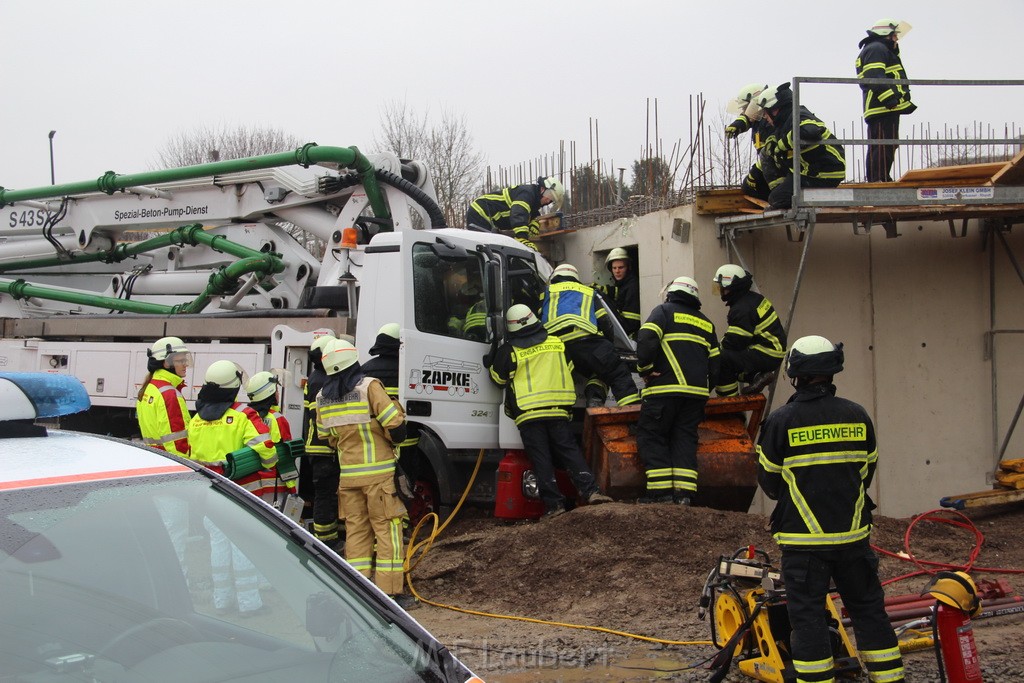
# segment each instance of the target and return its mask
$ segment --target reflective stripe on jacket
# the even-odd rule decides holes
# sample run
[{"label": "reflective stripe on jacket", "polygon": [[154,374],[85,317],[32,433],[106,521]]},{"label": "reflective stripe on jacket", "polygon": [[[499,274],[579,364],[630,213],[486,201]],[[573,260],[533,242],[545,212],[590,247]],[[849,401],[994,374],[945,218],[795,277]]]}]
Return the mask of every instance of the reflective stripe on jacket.
[{"label": "reflective stripe on jacket", "polygon": [[338,400],[325,399],[321,392],[317,398],[317,426],[321,434],[325,435],[334,442],[340,467],[341,488],[366,486],[379,477],[393,475],[396,455],[388,430],[398,427],[405,422],[405,414],[399,403],[388,396],[382,383],[376,378],[364,377],[353,390]]},{"label": "reflective stripe on jacket", "polygon": [[637,335],[637,371],[646,376],[647,384],[642,393],[643,397],[668,394],[678,394],[708,398],[718,372],[720,350],[713,323],[698,310],[681,302],[669,301],[655,308]]},{"label": "reflective stripe on jacket", "polygon": [[[823,179],[845,179],[846,169],[844,150],[841,145],[819,144],[835,138],[827,126],[805,107],[801,106],[799,113],[799,130],[801,143],[800,158],[800,176],[805,177]],[[775,140],[774,145],[766,145],[761,151],[770,150],[777,155],[774,160],[784,173],[791,173],[794,143],[792,125],[792,107],[788,106],[788,113],[785,108],[776,120],[773,132]]]},{"label": "reflective stripe on jacket", "polygon": [[469,204],[473,210],[495,230],[513,230],[530,227],[539,228],[537,221],[540,212],[542,193],[541,187],[533,182],[504,188],[499,192],[482,195]]},{"label": "reflective stripe on jacket", "polygon": [[319,434],[316,425],[316,397],[323,385],[327,375],[322,370],[314,368],[308,377],[304,390],[303,430],[304,434],[304,448],[306,456],[321,457],[335,457],[336,451],[323,436]]},{"label": "reflective stripe on jacket", "polygon": [[190,417],[185,401],[179,389],[183,384],[183,379],[170,371],[163,369],[158,369],[153,373],[152,378],[145,388],[143,398],[136,403],[137,417],[143,441],[148,445],[184,457],[189,457],[188,425]]},{"label": "reflective stripe on jacket", "polygon": [[[861,42],[862,48],[855,63],[858,79],[885,78],[899,80],[907,78],[899,53],[885,37],[871,36]],[[862,85],[863,113],[865,120],[870,120],[879,116],[893,113],[908,114],[916,110],[916,106],[911,102],[909,85],[894,84],[888,85]]]},{"label": "reflective stripe on jacket", "polygon": [[759,483],[769,497],[778,501],[771,518],[773,536],[781,546],[826,547],[861,541],[869,536],[874,505],[867,493],[877,463],[877,450],[873,424],[863,407],[851,401],[833,396],[834,385],[816,384],[798,390],[786,405],[771,414],[764,424],[758,443],[759,465]]},{"label": "reflective stripe on jacket", "polygon": [[566,359],[564,343],[557,336],[548,334],[541,327],[537,333],[521,339],[512,339],[497,350],[490,374],[495,383],[506,387],[506,411],[518,425],[534,419],[568,419],[570,409],[577,399],[570,365]]},{"label": "reflective stripe on jacket", "polygon": [[[189,425],[191,459],[223,475],[227,454],[245,447],[251,448],[260,458],[262,470],[273,470],[277,463],[277,452],[267,425],[255,410],[242,403],[235,403],[215,420],[205,420],[196,413]],[[266,477],[258,471],[234,481],[259,497],[264,493],[264,484]]]},{"label": "reflective stripe on jacket", "polygon": [[605,310],[596,308],[593,288],[576,282],[563,281],[549,285],[546,294],[542,314],[542,321],[547,331],[567,341],[587,336],[600,334],[598,326],[598,318],[605,315]]},{"label": "reflective stripe on jacket", "polygon": [[772,358],[781,359],[785,356],[786,342],[785,331],[771,302],[759,293],[748,290],[728,299],[728,328],[722,339],[721,346],[723,350],[737,351],[748,350],[756,351]]},{"label": "reflective stripe on jacket", "polygon": [[620,282],[613,281],[610,290],[613,306],[617,313],[618,319],[624,330],[631,339],[635,338],[641,324],[640,301],[638,280],[632,272],[628,272],[626,278]]}]

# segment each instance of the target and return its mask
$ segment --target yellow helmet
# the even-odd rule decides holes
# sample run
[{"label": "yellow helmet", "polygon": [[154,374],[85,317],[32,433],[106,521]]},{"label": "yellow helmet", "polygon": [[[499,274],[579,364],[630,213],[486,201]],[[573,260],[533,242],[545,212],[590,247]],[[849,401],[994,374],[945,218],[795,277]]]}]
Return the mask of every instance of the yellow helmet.
[{"label": "yellow helmet", "polygon": [[554,211],[559,211],[563,205],[565,192],[563,185],[555,176],[544,178],[541,179],[542,191],[542,197],[546,197],[550,199]]},{"label": "yellow helmet", "polygon": [[378,332],[378,336],[382,334],[397,340],[399,339],[401,329],[399,323],[387,323],[379,328]]},{"label": "yellow helmet", "polygon": [[727,112],[734,115],[738,115],[744,112],[753,99],[763,91],[769,88],[769,84],[757,82],[746,85],[742,88],[734,99],[729,101],[726,108]]},{"label": "yellow helmet", "polygon": [[967,572],[961,571],[941,571],[936,574],[931,583],[922,595],[929,594],[942,603],[961,610],[972,616],[976,615],[981,609],[981,602],[977,595],[977,587],[973,580]]},{"label": "yellow helmet", "polygon": [[346,340],[332,339],[325,347],[322,352],[322,363],[326,374],[331,375],[335,374],[352,366],[358,361],[358,351],[355,346]]},{"label": "yellow helmet", "polygon": [[239,388],[242,384],[243,372],[236,363],[228,360],[220,360],[211,364],[206,371],[204,379],[205,383],[210,384],[214,384],[221,388]]},{"label": "yellow helmet", "polygon": [[328,332],[321,334],[314,333],[314,339],[310,346],[310,350],[323,352],[327,344],[336,339],[332,333]]},{"label": "yellow helmet", "polygon": [[153,343],[151,347],[147,351],[147,356],[158,361],[166,361],[170,360],[172,364],[176,360],[179,360],[175,357],[180,353],[186,364],[191,364],[191,356],[184,342],[178,337],[169,336],[160,339]]},{"label": "yellow helmet", "polygon": [[889,18],[883,18],[878,20],[867,30],[870,33],[881,36],[887,36],[895,33],[898,40],[901,39],[910,31],[912,27],[909,23],[895,19]]},{"label": "yellow helmet", "polygon": [[247,384],[247,394],[251,402],[258,402],[275,395],[279,384],[278,379],[272,372],[264,371],[254,374]]}]

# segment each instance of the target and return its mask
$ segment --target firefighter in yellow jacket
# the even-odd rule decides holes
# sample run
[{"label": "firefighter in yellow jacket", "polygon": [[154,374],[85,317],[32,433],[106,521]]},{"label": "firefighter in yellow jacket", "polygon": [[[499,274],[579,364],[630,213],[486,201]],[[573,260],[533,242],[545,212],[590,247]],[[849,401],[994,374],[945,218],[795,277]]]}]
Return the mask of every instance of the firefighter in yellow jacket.
[{"label": "firefighter in yellow jacket", "polygon": [[[191,458],[209,469],[224,474],[228,454],[244,447],[250,447],[259,458],[262,470],[275,470],[277,454],[267,426],[255,410],[235,399],[242,385],[242,372],[235,363],[227,360],[214,361],[208,368],[196,402],[197,411],[189,425]],[[259,590],[259,576],[251,561],[208,519],[203,520],[210,537],[214,608],[221,615],[237,609],[240,615],[249,616],[262,611],[263,605]],[[255,494],[261,486],[263,476],[257,471],[234,481]]]},{"label": "firefighter in yellow jacket", "polygon": [[339,499],[345,519],[345,559],[366,577],[373,575],[374,583],[404,609],[411,609],[419,605],[413,597],[403,593],[404,575],[403,519],[406,510],[395,488],[396,445],[406,437],[405,414],[400,404],[389,397],[381,380],[365,376],[358,362],[358,350],[346,340],[333,340],[323,349],[322,362],[327,378],[317,397],[317,428],[337,450],[340,469]]}]

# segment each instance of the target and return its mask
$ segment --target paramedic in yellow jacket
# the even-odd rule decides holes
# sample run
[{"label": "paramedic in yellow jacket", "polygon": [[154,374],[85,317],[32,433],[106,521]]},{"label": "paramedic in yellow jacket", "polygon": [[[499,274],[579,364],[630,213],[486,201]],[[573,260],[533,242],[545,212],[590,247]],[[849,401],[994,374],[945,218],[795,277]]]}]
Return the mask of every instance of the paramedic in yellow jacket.
[{"label": "paramedic in yellow jacket", "polygon": [[[272,470],[276,467],[277,455],[269,430],[255,410],[236,400],[242,381],[243,374],[236,364],[227,360],[214,361],[208,368],[196,402],[197,411],[189,425],[191,459],[223,475],[227,461],[227,454],[245,447],[251,448],[260,459],[262,470]],[[208,519],[203,520],[210,537],[214,608],[219,615],[237,610],[241,616],[250,616],[264,610],[259,590],[259,575],[250,560]],[[262,485],[263,476],[257,471],[234,481],[257,495]]]},{"label": "paramedic in yellow jacket", "polygon": [[403,519],[406,509],[397,494],[394,482],[396,455],[394,444],[401,443],[406,437],[405,414],[399,403],[389,397],[381,380],[364,376],[358,361],[358,351],[350,342],[335,339],[323,349],[322,363],[328,377],[317,397],[317,428],[337,450],[340,469],[339,499],[345,519],[345,559],[366,577],[373,575],[375,584],[406,610],[418,605],[413,597],[403,593],[404,575]]}]

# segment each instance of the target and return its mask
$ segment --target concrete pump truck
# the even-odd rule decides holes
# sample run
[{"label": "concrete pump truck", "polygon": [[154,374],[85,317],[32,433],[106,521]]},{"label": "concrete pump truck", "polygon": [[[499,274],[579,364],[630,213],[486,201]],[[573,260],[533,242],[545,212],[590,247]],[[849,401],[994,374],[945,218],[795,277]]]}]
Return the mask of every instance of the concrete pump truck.
[{"label": "concrete pump truck", "polygon": [[[379,328],[391,322],[400,325],[399,397],[420,435],[413,470],[419,472],[411,513],[444,512],[460,498],[482,449],[483,467],[467,499],[479,503],[497,501],[496,516],[527,516],[525,500],[536,494],[517,428],[502,410],[502,392],[490,379],[482,358],[504,338],[504,310],[519,302],[536,309],[552,268],[542,256],[506,235],[446,227],[426,165],[385,153],[367,157],[354,148],[309,145],[290,152],[127,175],[108,172],[95,180],[23,190],[0,188],[0,371],[47,371],[75,376],[85,385],[93,407],[84,417],[62,426],[130,438],[138,433],[134,411],[139,386],[146,373],[146,350],[154,340],[167,336],[182,337],[194,357],[183,392],[192,409],[207,366],[220,359],[234,360],[250,375],[263,370],[285,369],[281,406],[293,427],[302,424],[303,382],[308,373],[308,350],[316,332],[326,329],[353,339],[366,361]],[[699,503],[746,511],[756,486],[753,439],[757,418],[748,427],[741,414],[752,407],[714,398],[701,431]],[[633,496],[644,480],[635,445],[636,407],[588,409],[582,443],[605,489],[621,497]],[[627,354],[634,347],[616,324],[617,345]]]},{"label": "concrete pump truck", "polygon": [[[503,415],[501,390],[491,382],[481,359],[503,334],[503,311],[514,303],[536,301],[551,268],[542,257],[505,235],[446,228],[426,165],[387,154],[365,156],[356,149],[308,144],[292,152],[128,175],[109,172],[93,181],[22,190],[0,189],[0,370],[73,374],[85,385],[94,407],[85,419],[67,427],[128,437],[136,434],[134,399],[145,373],[147,344],[164,336],[182,337],[195,357],[183,390],[191,408],[207,366],[218,359],[232,359],[250,374],[272,368],[286,369],[281,407],[293,425],[301,425],[302,391],[313,333],[323,328],[352,338],[365,356],[382,324],[397,322],[401,327],[401,401],[421,434],[418,448],[420,509],[443,509],[459,499],[480,449],[486,449],[485,465],[493,471],[505,448],[522,447],[515,426]],[[468,310],[487,309],[484,333],[464,334],[462,323]],[[495,477],[481,475],[469,500],[493,500]],[[327,245],[319,259],[288,231],[298,228]]]}]

